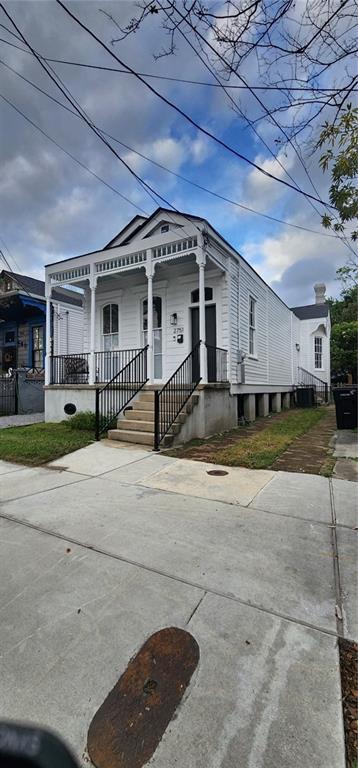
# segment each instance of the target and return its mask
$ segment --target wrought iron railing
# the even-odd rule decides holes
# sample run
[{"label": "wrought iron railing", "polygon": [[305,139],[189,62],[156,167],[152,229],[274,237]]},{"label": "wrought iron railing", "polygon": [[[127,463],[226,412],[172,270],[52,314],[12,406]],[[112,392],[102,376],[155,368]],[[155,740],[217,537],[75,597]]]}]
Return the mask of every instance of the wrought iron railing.
[{"label": "wrought iron railing", "polygon": [[108,382],[120,371],[140,352],[140,348],[133,349],[129,349],[105,351],[95,352],[95,381],[101,383]]},{"label": "wrought iron railing", "polygon": [[297,386],[300,387],[310,387],[314,388],[316,404],[319,400],[323,400],[325,403],[329,402],[329,389],[328,384],[318,377],[305,369],[301,367],[298,367]]},{"label": "wrought iron railing", "polygon": [[200,374],[200,368],[197,364],[197,358],[200,353],[200,342],[198,342],[163,387],[159,390],[155,390],[154,427],[155,427],[154,442],[154,450],[159,450],[160,443],[168,432],[199,383],[201,379]]},{"label": "wrought iron railing", "polygon": [[118,416],[124,409],[136,394],[141,390],[148,380],[147,375],[147,346],[144,346],[104,387],[96,389],[96,440],[100,440],[100,435],[114,425]]},{"label": "wrought iron railing", "polygon": [[228,381],[228,351],[224,349],[216,347],[206,344],[207,354],[207,372],[208,382],[216,382],[220,383]]},{"label": "wrought iron railing", "polygon": [[50,384],[88,384],[89,376],[89,353],[79,353],[81,354],[58,355],[50,357]]}]

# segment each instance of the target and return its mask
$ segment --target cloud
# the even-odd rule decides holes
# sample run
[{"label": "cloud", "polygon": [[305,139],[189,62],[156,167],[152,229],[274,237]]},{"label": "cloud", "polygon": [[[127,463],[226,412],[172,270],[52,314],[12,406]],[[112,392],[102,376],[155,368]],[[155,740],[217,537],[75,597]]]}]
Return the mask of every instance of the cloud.
[{"label": "cloud", "polygon": [[[7,105],[0,100],[0,203],[1,235],[20,266],[30,274],[43,277],[43,264],[102,247],[137,211],[77,165]],[[126,74],[53,64],[62,80],[96,123],[121,141],[195,181],[254,208],[320,230],[320,215],[314,212],[303,198],[281,185],[266,178],[204,136],[132,77]],[[283,296],[290,296],[291,303],[303,304],[312,293],[312,283],[319,278],[334,287],[334,268],[345,261],[346,254],[339,241],[294,231],[242,211],[181,182],[112,141],[113,146],[135,170],[177,208],[204,216],[234,245]],[[148,213],[154,209],[154,203],[124,167],[79,118],[74,117],[2,67],[2,92],[17,106],[77,158]],[[235,113],[222,90],[153,79],[154,87],[206,127],[280,178],[284,178],[284,172]],[[116,67],[117,63],[83,32],[52,2],[11,2],[9,11],[31,43],[46,56]],[[162,23],[154,15],[137,34],[112,49],[138,71],[202,80],[211,80],[210,75],[184,41],[178,41],[177,55],[154,62],[153,55],[163,43]],[[66,101],[32,56],[3,45],[3,59],[61,101]],[[97,4],[83,0],[73,4],[74,11],[109,44],[116,33],[115,26],[99,11]],[[278,157],[304,189],[312,189],[296,156],[281,150]],[[133,2],[106,2],[105,8],[123,25],[133,16]],[[328,179],[323,176],[313,156],[313,180],[322,195],[326,195]],[[242,107],[254,118],[256,106],[246,91],[234,92]],[[272,126],[259,124],[258,129],[274,147]],[[252,67],[246,77],[252,82],[258,73]]]}]

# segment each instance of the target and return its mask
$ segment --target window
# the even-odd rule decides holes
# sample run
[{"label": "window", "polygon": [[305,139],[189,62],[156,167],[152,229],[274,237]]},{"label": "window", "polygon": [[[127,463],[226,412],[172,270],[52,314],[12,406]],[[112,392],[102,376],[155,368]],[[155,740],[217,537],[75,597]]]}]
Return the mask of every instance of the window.
[{"label": "window", "polygon": [[4,288],[6,292],[8,292],[12,290],[12,281],[8,278],[6,278],[5,281]]},{"label": "window", "polygon": [[102,308],[102,324],[103,332],[104,350],[107,351],[118,348],[118,338],[119,321],[118,304],[108,304]]},{"label": "window", "polygon": [[[162,299],[158,296],[153,296],[153,336],[154,358],[154,379],[162,379]],[[143,335],[143,342],[145,346],[148,342],[148,304],[147,299],[143,299],[143,315],[142,319]]]},{"label": "window", "polygon": [[14,344],[15,342],[15,331],[9,331],[5,332],[5,344]]},{"label": "window", "polygon": [[315,369],[322,369],[322,337],[315,337],[314,340],[314,353]]},{"label": "window", "polygon": [[169,225],[165,225],[161,226],[161,233],[165,233],[169,231]]},{"label": "window", "polygon": [[249,355],[255,355],[256,349],[256,301],[250,295],[249,300]]},{"label": "window", "polygon": [[32,327],[32,368],[43,368],[43,347],[44,349],[43,340],[43,326]]},{"label": "window", "polygon": [[[191,292],[191,303],[198,303],[199,301],[199,289],[197,288]],[[213,298],[213,289],[209,287],[205,287],[205,301],[211,301]]]}]

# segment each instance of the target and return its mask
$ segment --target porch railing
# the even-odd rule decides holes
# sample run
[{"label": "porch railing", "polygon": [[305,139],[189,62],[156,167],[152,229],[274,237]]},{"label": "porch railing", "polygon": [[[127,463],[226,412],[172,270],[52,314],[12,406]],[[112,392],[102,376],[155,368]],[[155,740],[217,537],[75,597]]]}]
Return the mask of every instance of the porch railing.
[{"label": "porch railing", "polygon": [[[79,353],[77,354],[71,354],[51,356],[50,369],[51,374],[50,379],[51,384],[89,384],[90,353]],[[120,371],[140,352],[140,348],[127,349],[95,352],[95,383],[104,383],[109,381]]]},{"label": "porch railing", "polygon": [[88,384],[89,374],[89,353],[79,353],[81,354],[58,355],[50,357],[50,384]]},{"label": "porch railing", "polygon": [[154,426],[155,430],[154,439],[154,450],[159,450],[160,443],[168,432],[186,403],[199,383],[201,379],[197,360],[200,353],[200,342],[198,342],[167,382],[160,390],[155,390],[154,413]]},{"label": "porch railing", "polygon": [[101,383],[109,381],[120,371],[141,351],[140,348],[135,348],[131,349],[127,349],[106,351],[95,352],[95,381]]},{"label": "porch railing", "polygon": [[136,394],[141,390],[148,380],[147,373],[147,346],[145,346],[102,388],[96,390],[96,440],[100,440],[100,435],[112,426],[115,426],[116,419]]},{"label": "porch railing", "polygon": [[317,397],[327,403],[329,400],[329,389],[328,384],[321,379],[305,369],[301,367],[298,367],[298,375],[297,379],[298,383],[297,387],[313,387],[315,391],[315,398],[317,403]]},{"label": "porch railing", "polygon": [[228,381],[228,351],[224,349],[216,347],[206,344],[207,354],[207,363],[208,381],[211,382],[223,383]]}]

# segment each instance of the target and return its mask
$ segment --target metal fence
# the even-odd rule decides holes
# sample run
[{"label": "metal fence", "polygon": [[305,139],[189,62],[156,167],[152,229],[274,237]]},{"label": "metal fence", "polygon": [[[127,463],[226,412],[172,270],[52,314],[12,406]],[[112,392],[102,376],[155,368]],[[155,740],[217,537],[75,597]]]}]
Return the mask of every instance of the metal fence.
[{"label": "metal fence", "polygon": [[16,377],[15,373],[9,376],[0,376],[0,416],[4,416],[16,414],[18,409],[18,403],[16,381]]}]

